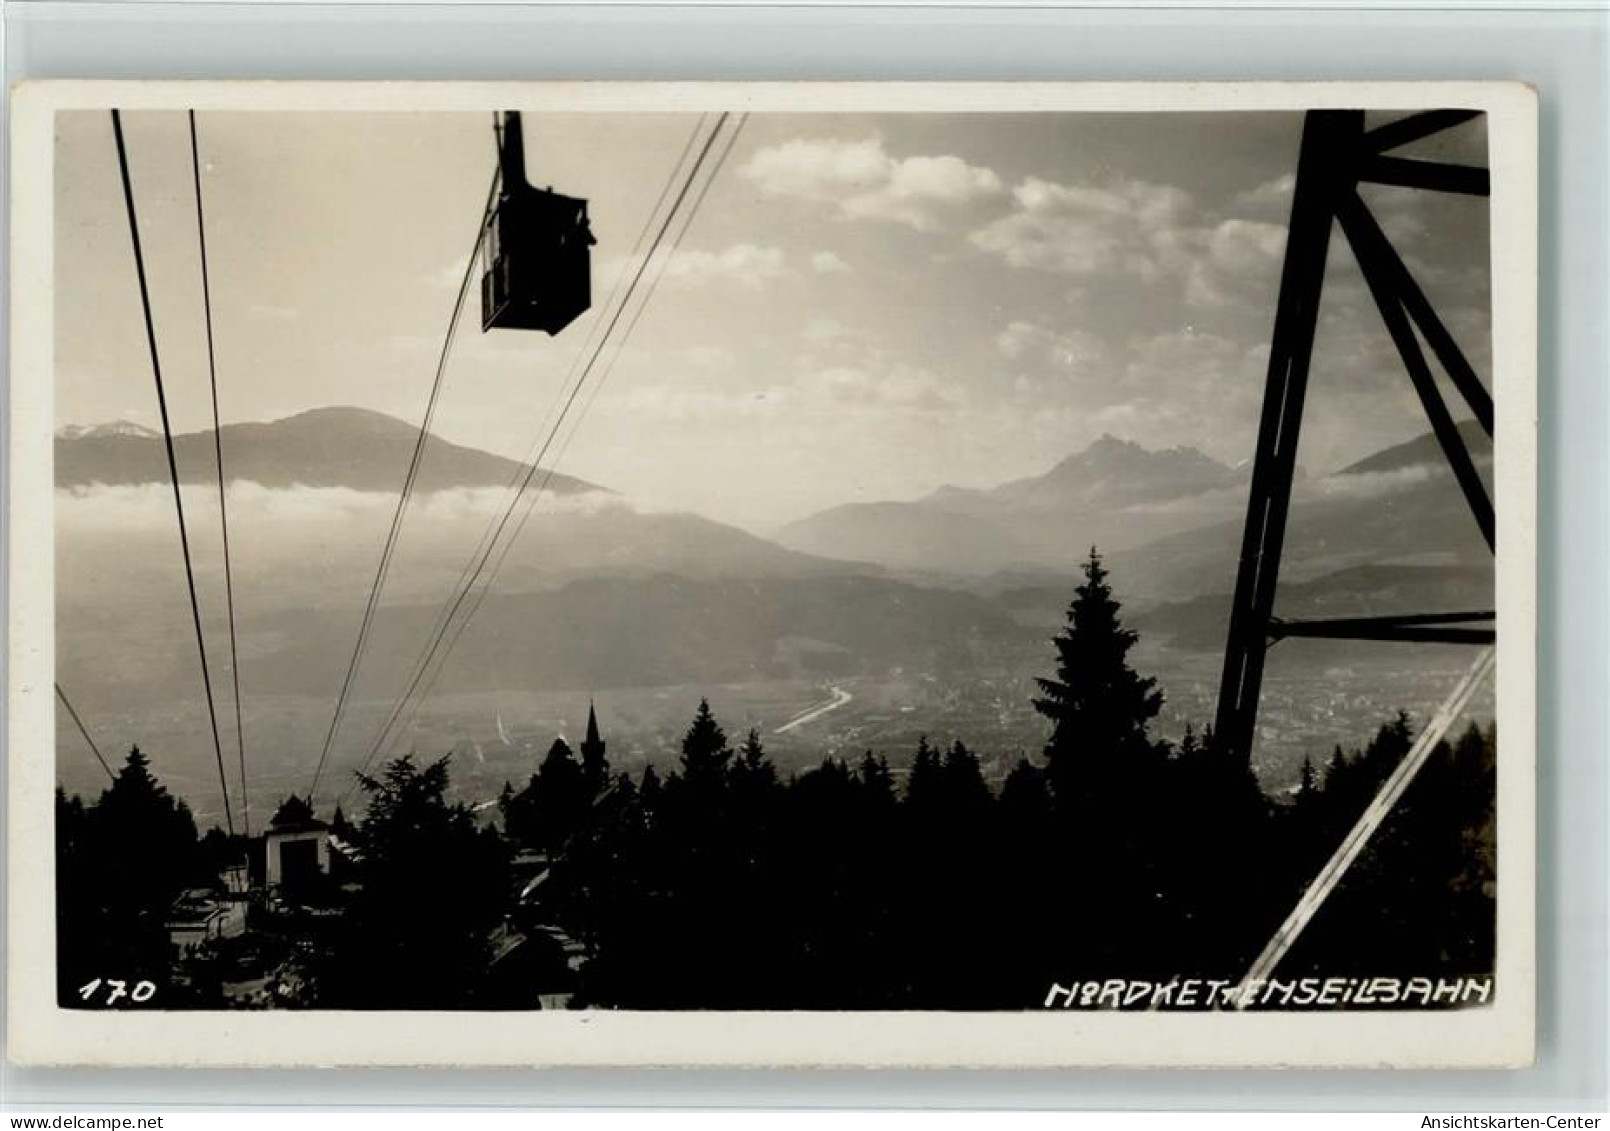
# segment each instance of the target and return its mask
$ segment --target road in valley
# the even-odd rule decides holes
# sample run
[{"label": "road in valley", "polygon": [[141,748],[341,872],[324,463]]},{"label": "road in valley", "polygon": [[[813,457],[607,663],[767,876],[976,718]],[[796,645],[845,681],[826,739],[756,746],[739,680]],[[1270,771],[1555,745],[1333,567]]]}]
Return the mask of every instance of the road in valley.
[{"label": "road in valley", "polygon": [[839,686],[832,686],[828,689],[832,695],[831,699],[813,706],[776,729],[773,733],[780,734],[785,733],[815,720],[849,703],[854,697]]}]

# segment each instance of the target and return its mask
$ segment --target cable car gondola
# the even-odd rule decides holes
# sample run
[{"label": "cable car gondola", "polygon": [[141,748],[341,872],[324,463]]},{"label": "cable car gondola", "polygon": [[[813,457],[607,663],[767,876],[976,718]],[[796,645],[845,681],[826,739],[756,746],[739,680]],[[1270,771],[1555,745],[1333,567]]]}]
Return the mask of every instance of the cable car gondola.
[{"label": "cable car gondola", "polygon": [[482,329],[542,330],[554,336],[591,307],[590,249],[596,243],[590,228],[586,200],[531,186],[526,177],[523,138],[519,111],[503,112],[496,126],[499,154],[499,190],[483,236]]}]

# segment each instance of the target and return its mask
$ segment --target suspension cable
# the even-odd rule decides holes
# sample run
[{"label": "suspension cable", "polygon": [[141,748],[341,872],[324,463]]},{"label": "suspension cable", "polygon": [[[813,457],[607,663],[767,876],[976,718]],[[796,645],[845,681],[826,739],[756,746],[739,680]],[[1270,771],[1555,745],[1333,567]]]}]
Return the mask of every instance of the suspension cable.
[{"label": "suspension cable", "polygon": [[[699,136],[708,114],[701,114],[695,123],[626,257],[626,264],[635,261]],[[426,640],[446,631],[454,608],[454,596],[466,583],[498,528],[496,514],[490,518],[438,611]],[[518,498],[520,484],[527,466],[533,462],[559,403],[557,397],[545,412],[524,458],[515,465],[503,490],[504,497],[511,502]],[[570,385],[599,329],[607,322],[607,316],[593,321],[559,385],[561,392]],[[376,742],[381,743],[393,727],[408,700],[406,691],[394,704]],[[424,678],[429,660],[428,654],[422,654],[410,671],[406,685],[411,691]],[[600,311],[611,311],[628,273],[623,269],[617,276]]]},{"label": "suspension cable", "polygon": [[[602,354],[683,203],[687,198],[730,114],[723,111],[699,152],[654,238],[647,255],[637,267],[618,307],[609,318],[602,337],[591,352],[581,374],[567,396],[552,429],[544,440],[535,460],[528,465],[517,493],[498,521],[491,546],[480,556],[467,584],[462,587],[453,600],[448,621],[462,608],[486,567],[496,543],[511,519],[522,497],[541,468],[541,463]],[[427,668],[442,646],[446,633],[445,625],[443,630],[435,633],[425,652],[426,659],[421,671]],[[384,730],[356,772],[362,774],[385,742]],[[417,677],[410,685],[399,704],[405,704],[417,688],[420,681]]]},{"label": "suspension cable", "polygon": [[498,175],[494,173],[472,246],[459,287],[437,364],[430,393],[413,452],[361,621],[359,631],[309,790],[309,801],[311,805],[334,742],[368,639],[380,593],[384,585],[414,487],[458,327],[498,189]]},{"label": "suspension cable", "polygon": [[186,523],[173,437],[161,367],[125,142],[119,109],[113,108],[111,115],[147,338],[164,437],[166,456],[171,477],[190,602],[223,804],[227,831],[233,838],[234,828],[213,691]]},{"label": "suspension cable", "polygon": [[216,468],[217,476],[231,667],[244,833],[249,839],[252,834],[240,687],[237,630],[232,573],[232,554],[228,517],[226,479],[222,445],[210,286],[209,263],[195,112],[190,110],[188,117],[196,207],[197,227],[206,334]]},{"label": "suspension cable", "polygon": [[[560,445],[554,459],[545,470],[543,480],[526,501],[525,508],[512,534],[504,542],[483,584],[466,613],[459,621],[437,659],[435,669],[424,682],[423,688],[415,696],[407,720],[390,736],[392,742],[411,727],[424,701],[431,693],[457,643],[484,603],[504,563],[545,494],[549,481],[560,465],[580,426],[621,357],[632,334],[650,302],[671,260],[691,227],[706,196],[733,149],[749,115],[743,113],[729,135],[722,151],[713,163],[711,172],[689,209],[680,228],[675,234],[644,295],[616,343],[614,351]],[[385,743],[386,735],[384,731],[370,757],[376,756]],[[394,716],[402,710],[400,702]]]},{"label": "suspension cable", "polygon": [[77,712],[67,696],[58,680],[55,684],[56,695],[76,726],[79,732],[110,780],[115,782],[116,776],[96,743],[89,733]]}]

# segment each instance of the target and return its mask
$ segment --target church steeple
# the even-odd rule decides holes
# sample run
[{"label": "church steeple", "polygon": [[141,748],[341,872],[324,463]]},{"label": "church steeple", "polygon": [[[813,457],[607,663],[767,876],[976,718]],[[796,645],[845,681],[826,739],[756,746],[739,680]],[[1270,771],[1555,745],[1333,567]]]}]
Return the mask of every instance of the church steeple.
[{"label": "church steeple", "polygon": [[601,738],[593,703],[590,700],[585,741],[581,744],[580,749],[583,770],[589,786],[595,789],[601,789],[607,784],[609,776],[609,766],[606,755],[606,744]]}]

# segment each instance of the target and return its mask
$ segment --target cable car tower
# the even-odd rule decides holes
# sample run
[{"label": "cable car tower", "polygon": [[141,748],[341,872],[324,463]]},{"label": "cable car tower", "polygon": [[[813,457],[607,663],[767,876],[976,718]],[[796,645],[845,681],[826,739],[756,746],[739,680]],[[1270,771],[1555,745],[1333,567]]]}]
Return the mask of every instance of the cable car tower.
[{"label": "cable car tower", "polygon": [[488,214],[482,243],[483,271],[481,286],[483,332],[492,329],[540,330],[554,336],[591,307],[590,248],[597,242],[591,232],[586,200],[535,187],[527,180],[521,115],[517,110],[498,114],[494,127],[498,144],[499,182],[497,196]]},{"label": "cable car tower", "polygon": [[1422,336],[1489,439],[1493,433],[1493,400],[1357,190],[1366,183],[1479,196],[1490,193],[1488,169],[1398,156],[1391,151],[1475,119],[1477,111],[1447,109],[1412,114],[1366,131],[1362,110],[1314,110],[1305,116],[1262,411],[1215,724],[1218,748],[1243,759],[1251,758],[1266,648],[1285,637],[1483,644],[1494,643],[1494,611],[1481,610],[1304,621],[1280,620],[1273,609],[1332,225],[1339,223],[1450,467],[1489,549],[1494,546],[1494,509],[1472,457],[1441,394],[1419,341]]}]

